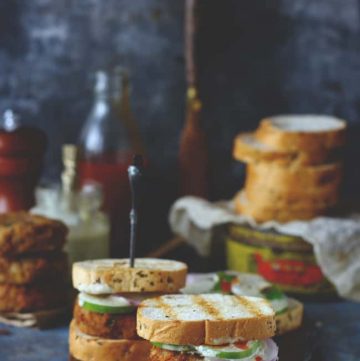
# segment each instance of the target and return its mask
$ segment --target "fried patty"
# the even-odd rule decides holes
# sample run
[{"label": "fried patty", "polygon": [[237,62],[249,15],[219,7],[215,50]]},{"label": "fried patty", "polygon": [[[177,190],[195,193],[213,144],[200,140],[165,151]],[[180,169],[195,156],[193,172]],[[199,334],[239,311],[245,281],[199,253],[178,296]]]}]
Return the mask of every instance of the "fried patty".
[{"label": "fried patty", "polygon": [[112,339],[139,339],[136,332],[136,314],[105,314],[89,311],[79,306],[77,299],[74,308],[74,317],[81,332],[93,336]]},{"label": "fried patty", "polygon": [[67,274],[67,257],[65,253],[62,252],[58,253],[53,253],[41,256],[35,256],[20,258],[0,258],[0,283],[6,283],[20,285],[24,285],[32,283],[51,281],[65,281]]},{"label": "fried patty", "polygon": [[61,250],[64,244],[68,229],[62,222],[49,219],[45,217],[35,215],[25,212],[17,212],[13,213],[0,214],[0,256],[13,256],[31,253],[32,254],[42,252],[57,251]]},{"label": "fried patty", "polygon": [[202,361],[205,359],[201,356],[194,355],[187,353],[175,352],[166,350],[153,346],[151,349],[150,354],[149,361]]},{"label": "fried patty", "polygon": [[0,284],[0,312],[28,312],[37,311],[66,306],[67,298],[67,293],[65,284],[59,283],[60,284],[40,285],[35,284],[33,285],[22,286],[6,284]]}]

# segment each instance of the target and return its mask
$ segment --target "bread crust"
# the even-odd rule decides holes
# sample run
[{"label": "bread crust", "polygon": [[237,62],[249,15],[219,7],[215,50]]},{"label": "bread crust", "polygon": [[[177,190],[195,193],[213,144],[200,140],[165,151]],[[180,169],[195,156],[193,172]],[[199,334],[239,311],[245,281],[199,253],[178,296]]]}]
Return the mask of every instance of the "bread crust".
[{"label": "bread crust", "polygon": [[304,307],[302,303],[294,299],[289,298],[289,309],[284,313],[276,315],[276,334],[281,335],[299,328],[302,324]]},{"label": "bread crust", "polygon": [[53,253],[40,256],[34,256],[18,258],[0,258],[0,283],[6,283],[19,285],[23,285],[47,281],[65,281],[67,274],[67,257],[65,253],[61,252],[59,253]]},{"label": "bread crust", "polygon": [[63,247],[68,230],[66,226],[61,222],[25,212],[15,212],[15,213],[0,214],[0,256],[14,256],[26,254],[32,254],[42,252],[60,251]]},{"label": "bread crust", "polygon": [[235,213],[246,216],[250,217],[261,223],[274,220],[282,223],[289,222],[295,220],[309,220],[321,215],[325,215],[329,210],[328,208],[293,208],[290,206],[285,207],[287,208],[275,207],[272,205],[268,205],[265,207],[264,205],[252,203],[247,201],[242,192],[239,192],[235,197],[234,201]]},{"label": "bread crust", "polygon": [[165,292],[169,293],[177,291],[185,285],[186,280],[187,268],[186,264],[177,261],[146,258],[140,258],[136,259],[135,268],[130,268],[128,259],[97,260],[93,261],[78,262],[73,265],[73,284],[75,288],[81,291],[88,292],[89,286],[96,288],[97,286],[104,287],[105,292],[100,291],[99,293],[139,292]]},{"label": "bread crust", "polygon": [[304,193],[323,193],[328,194],[337,190],[341,183],[343,172],[343,167],[341,163],[334,163],[316,166],[292,167],[287,167],[266,163],[259,164],[247,164],[247,176],[245,186],[247,188],[251,187],[268,189],[286,194],[297,194],[302,196]]},{"label": "bread crust", "polygon": [[[346,134],[346,122],[335,118],[331,117],[331,121],[337,121],[338,125],[335,129],[331,129],[318,131],[294,131],[282,129],[276,125],[276,117],[270,117],[261,120],[260,125],[256,131],[256,137],[260,142],[278,150],[287,151],[303,152],[312,156],[326,154],[326,151],[335,148],[344,146]],[[314,121],[316,121],[315,116],[314,117]]]},{"label": "bread crust", "polygon": [[136,313],[128,314],[103,314],[89,311],[79,306],[77,299],[74,306],[74,318],[80,331],[88,335],[104,338],[113,339],[130,339],[135,340],[139,338],[136,332]]},{"label": "bread crust", "polygon": [[[257,312],[253,317],[229,318],[220,317],[207,317],[203,319],[193,320],[180,320],[176,317],[172,317],[172,313],[177,311],[166,310],[160,296],[159,301],[153,299],[155,307],[153,303],[150,308],[157,307],[156,303],[158,303],[158,307],[166,311],[163,319],[158,318],[154,319],[146,316],[146,308],[148,307],[146,301],[140,304],[137,314],[137,332],[140,337],[155,342],[184,345],[188,344],[195,345],[204,345],[202,344],[215,345],[229,343],[229,340],[237,340],[244,338],[249,340],[254,339],[264,339],[272,337],[275,333],[275,322],[274,313],[268,314],[262,314]],[[230,297],[233,299],[247,299],[244,297],[226,295],[222,297]],[[205,297],[205,295],[188,296],[194,298]],[[264,304],[268,304],[266,300],[261,300]]]},{"label": "bread crust", "polygon": [[69,332],[69,348],[71,356],[74,358],[81,361],[97,361],[101,360],[112,361],[148,361],[151,345],[148,341],[142,340],[129,340],[125,339],[117,340],[106,339],[87,335],[81,332],[78,328],[75,321],[71,320]]},{"label": "bread crust", "polygon": [[336,163],[319,166],[295,167],[285,167],[273,164],[265,163],[247,164],[247,176],[245,184],[245,196],[246,202],[239,197],[236,198],[236,211],[239,213],[249,215],[259,221],[271,220],[286,221],[296,219],[310,219],[314,217],[325,213],[338,202],[342,177],[342,164]]},{"label": "bread crust", "polygon": [[[303,168],[288,172],[268,167],[264,167],[257,165],[248,165],[248,177],[245,183],[245,191],[246,199],[258,207],[269,207],[279,209],[284,209],[289,207],[293,209],[325,209],[336,205],[339,199],[341,176],[341,170],[329,171],[325,169],[319,174],[312,174]],[[307,178],[306,173],[311,174]]]},{"label": "bread crust", "polygon": [[66,285],[60,283],[55,286],[49,285],[36,285],[38,284],[23,286],[4,284],[0,284],[0,312],[21,312],[30,311],[28,312],[43,310],[60,307],[66,307],[67,297]]},{"label": "bread crust", "polygon": [[255,133],[242,133],[237,135],[234,141],[233,154],[234,159],[247,163],[268,162],[277,162],[284,165],[289,164],[297,158],[297,153],[293,151],[293,152],[277,150],[273,148],[258,142],[255,136]]}]

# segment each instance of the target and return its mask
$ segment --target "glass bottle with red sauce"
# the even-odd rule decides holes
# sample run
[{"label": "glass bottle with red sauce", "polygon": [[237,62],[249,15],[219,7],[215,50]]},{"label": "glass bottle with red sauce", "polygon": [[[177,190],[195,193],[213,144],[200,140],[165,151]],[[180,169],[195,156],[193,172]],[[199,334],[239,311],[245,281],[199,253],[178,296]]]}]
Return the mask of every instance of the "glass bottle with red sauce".
[{"label": "glass bottle with red sauce", "polygon": [[81,132],[79,143],[80,149],[79,176],[81,185],[88,181],[95,181],[102,185],[104,193],[104,209],[109,213],[111,224],[111,256],[128,256],[130,196],[130,187],[128,179],[127,169],[131,162],[135,150],[131,146],[124,120],[120,116],[118,109],[121,79],[118,75],[112,78],[105,71],[98,71],[96,75],[93,106]]}]

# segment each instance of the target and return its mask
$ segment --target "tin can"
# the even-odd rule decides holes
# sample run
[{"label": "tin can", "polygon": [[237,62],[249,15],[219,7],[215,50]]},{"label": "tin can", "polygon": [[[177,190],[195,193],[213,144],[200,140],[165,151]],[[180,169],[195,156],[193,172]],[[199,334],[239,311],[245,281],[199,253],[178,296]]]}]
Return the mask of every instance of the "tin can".
[{"label": "tin can", "polygon": [[273,230],[263,230],[241,225],[230,225],[226,237],[226,249],[227,265],[228,269],[243,272],[257,273],[286,292],[307,295],[330,295],[335,293],[334,287],[325,277],[316,261],[312,245],[306,242],[301,238],[293,235],[281,234]]}]

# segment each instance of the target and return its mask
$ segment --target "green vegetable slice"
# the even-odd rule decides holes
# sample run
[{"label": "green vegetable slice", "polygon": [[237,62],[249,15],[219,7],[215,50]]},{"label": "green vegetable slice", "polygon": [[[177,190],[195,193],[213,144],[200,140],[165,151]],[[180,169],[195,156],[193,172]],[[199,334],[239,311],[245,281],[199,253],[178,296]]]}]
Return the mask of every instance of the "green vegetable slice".
[{"label": "green vegetable slice", "polygon": [[167,344],[156,342],[151,342],[153,346],[170,351],[185,352],[191,352],[196,351],[195,347],[190,345],[181,345]]},{"label": "green vegetable slice", "polygon": [[82,303],[81,307],[89,311],[105,314],[127,314],[131,313],[135,311],[136,307],[131,305],[129,306],[114,306],[116,307],[111,306],[107,306],[95,304],[86,301]]},{"label": "green vegetable slice", "polygon": [[261,341],[250,341],[246,343],[237,343],[227,346],[198,346],[197,350],[202,356],[207,357],[214,357],[224,359],[241,359],[256,355],[259,351],[262,345]]},{"label": "green vegetable slice", "polygon": [[277,315],[278,315],[287,311],[288,309],[288,300],[286,296],[278,287],[274,286],[272,286],[262,291],[263,296],[270,302],[276,314]]},{"label": "green vegetable slice", "polygon": [[274,286],[267,288],[266,289],[262,291],[262,293],[266,298],[266,299],[270,300],[286,298],[286,296],[278,287]]}]

